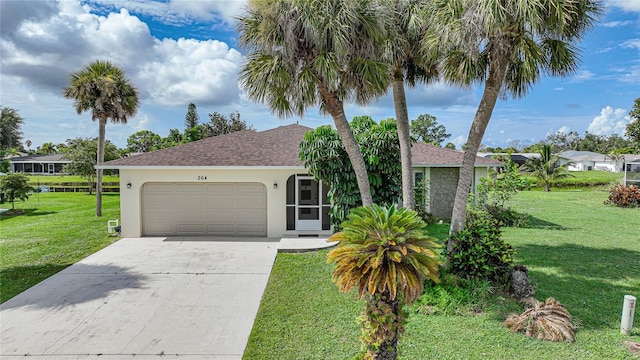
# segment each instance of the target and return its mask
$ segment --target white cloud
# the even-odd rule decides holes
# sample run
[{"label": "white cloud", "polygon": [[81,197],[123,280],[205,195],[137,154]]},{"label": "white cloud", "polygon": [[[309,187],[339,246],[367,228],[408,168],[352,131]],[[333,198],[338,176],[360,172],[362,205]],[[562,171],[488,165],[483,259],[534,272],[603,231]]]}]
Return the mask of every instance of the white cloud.
[{"label": "white cloud", "polygon": [[582,70],[578,72],[571,78],[570,82],[573,83],[580,83],[589,80],[593,78],[595,74],[590,71],[586,70]]},{"label": "white cloud", "polygon": [[637,39],[631,39],[626,41],[621,44],[621,47],[626,48],[634,48],[638,50],[640,50],[640,38],[635,38]]},{"label": "white cloud", "polygon": [[561,134],[569,134],[571,132],[571,128],[570,127],[565,125],[559,128],[556,133]]},{"label": "white cloud", "polygon": [[640,1],[636,0],[608,0],[607,5],[611,7],[616,7],[625,11],[632,12],[640,12]]},{"label": "white cloud", "polygon": [[626,26],[633,24],[633,21],[629,20],[625,20],[621,21],[612,21],[600,24],[600,26],[610,28],[614,28]]},{"label": "white cloud", "polygon": [[589,125],[587,129],[588,132],[598,135],[610,135],[614,134],[623,135],[626,125],[630,120],[626,110],[619,108],[614,110],[611,106],[607,106],[601,110],[600,115],[595,117]]},{"label": "white cloud", "polygon": [[456,149],[462,149],[462,147],[466,142],[467,138],[464,136],[460,135],[449,141],[452,143],[456,146]]}]

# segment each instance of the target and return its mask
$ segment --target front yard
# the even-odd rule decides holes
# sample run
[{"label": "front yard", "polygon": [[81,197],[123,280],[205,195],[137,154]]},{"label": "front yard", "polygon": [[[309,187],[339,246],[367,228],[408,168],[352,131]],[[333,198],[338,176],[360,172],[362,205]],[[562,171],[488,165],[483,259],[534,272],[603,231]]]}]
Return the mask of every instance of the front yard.
[{"label": "front yard", "polygon": [[11,217],[0,215],[0,302],[3,302],[70,265],[103,248],[117,239],[107,235],[107,220],[119,219],[119,194],[103,194],[103,216],[99,218],[95,216],[95,195],[90,196],[84,193],[35,193],[25,202],[16,202],[16,209],[25,209],[25,214]]},{"label": "front yard", "polygon": [[[532,216],[529,227],[504,229],[504,239],[517,248],[517,261],[529,268],[538,300],[553,296],[566,306],[580,326],[574,343],[554,343],[531,340],[522,335],[511,333],[500,324],[508,312],[521,310],[518,306],[499,297],[495,297],[483,313],[463,316],[449,315],[422,315],[412,310],[405,335],[400,341],[401,359],[629,359],[632,355],[624,346],[624,340],[640,342],[640,332],[637,315],[632,336],[623,336],[619,332],[623,295],[630,294],[640,297],[640,209],[623,209],[602,205],[608,193],[600,191],[554,191],[550,193],[535,191],[518,193],[511,205],[516,209]],[[332,266],[325,263],[326,252],[278,255],[243,359],[346,359],[356,355],[359,348],[359,329],[355,319],[362,307],[354,294],[341,294],[330,280]]]}]

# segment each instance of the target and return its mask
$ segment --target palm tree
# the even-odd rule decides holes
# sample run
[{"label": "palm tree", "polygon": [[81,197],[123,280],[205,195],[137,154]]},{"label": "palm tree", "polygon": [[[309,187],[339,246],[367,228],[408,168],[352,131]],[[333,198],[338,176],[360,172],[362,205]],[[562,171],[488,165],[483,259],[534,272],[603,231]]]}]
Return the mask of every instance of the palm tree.
[{"label": "palm tree", "polygon": [[339,242],[338,247],[330,252],[327,257],[327,262],[335,262],[335,267],[332,278],[341,291],[347,292],[356,287],[360,299],[367,297],[363,308],[362,339],[367,350],[366,359],[396,359],[398,336],[402,333],[405,319],[402,309],[404,303],[411,304],[423,293],[425,278],[439,282],[438,267],[441,263],[435,250],[439,247],[435,238],[431,237],[423,230],[426,225],[416,212],[404,208],[398,209],[394,206],[387,208],[374,205],[370,207],[360,207],[352,210],[343,224],[343,230],[333,235],[330,240]]},{"label": "palm tree", "polygon": [[524,96],[529,88],[545,74],[556,76],[568,76],[578,69],[578,51],[575,44],[593,24],[603,8],[599,0],[572,1],[556,0],[536,0],[520,1],[498,0],[479,1],[475,0],[433,0],[428,3],[430,29],[424,40],[425,50],[437,54],[443,54],[441,72],[445,78],[457,84],[468,85],[477,81],[484,81],[484,91],[469,132],[452,215],[451,233],[459,232],[465,225],[467,199],[472,181],[475,161],[478,149],[499,95],[518,98]]},{"label": "palm tree", "polygon": [[249,49],[248,61],[240,72],[240,81],[251,99],[267,104],[272,111],[282,117],[302,116],[309,107],[319,106],[321,112],[331,114],[354,169],[363,205],[372,205],[370,185],[362,153],[349,126],[344,110],[344,101],[351,101],[363,104],[385,93],[389,83],[388,65],[376,59],[382,59],[380,43],[385,39],[387,13],[379,0],[362,0],[344,1],[274,0],[270,1],[249,1],[245,14],[239,18],[240,43]]},{"label": "palm tree", "polygon": [[[109,62],[99,60],[88,64],[84,69],[71,73],[69,86],[63,89],[64,96],[74,100],[74,106],[78,114],[90,110],[92,114],[92,120],[99,123],[97,159],[97,166],[101,165],[104,161],[105,137],[105,128],[108,119],[115,123],[126,124],[128,119],[136,114],[139,104],[138,91],[126,77],[123,71]],[[96,184],[96,216],[101,216],[102,202],[102,169],[97,169]]]},{"label": "palm tree", "polygon": [[39,149],[38,153],[39,152],[45,154],[51,154],[56,152],[56,145],[50,142],[46,143],[43,143]]},{"label": "palm tree", "polygon": [[561,164],[561,160],[559,156],[552,154],[553,144],[543,144],[539,151],[540,157],[529,158],[521,167],[521,171],[530,173],[544,184],[545,191],[549,192],[551,189],[551,183],[555,180],[574,176],[565,171],[569,163]]},{"label": "palm tree", "polygon": [[388,38],[386,53],[389,57],[391,84],[400,145],[402,172],[402,191],[403,207],[413,210],[415,205],[412,163],[411,156],[411,141],[409,120],[405,92],[405,81],[409,86],[413,87],[417,81],[428,82],[438,77],[435,62],[431,62],[423,56],[419,46],[420,40],[424,35],[426,27],[423,6],[425,1],[417,0],[392,0],[390,12],[393,16],[391,32],[394,36]]}]

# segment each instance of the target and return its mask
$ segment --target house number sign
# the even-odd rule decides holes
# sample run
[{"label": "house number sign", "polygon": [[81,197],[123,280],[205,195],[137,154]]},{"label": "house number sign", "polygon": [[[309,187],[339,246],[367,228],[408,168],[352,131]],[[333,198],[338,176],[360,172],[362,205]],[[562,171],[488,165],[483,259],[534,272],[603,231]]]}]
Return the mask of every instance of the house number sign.
[{"label": "house number sign", "polygon": [[197,180],[201,181],[203,180],[207,180],[207,176],[197,176]]}]

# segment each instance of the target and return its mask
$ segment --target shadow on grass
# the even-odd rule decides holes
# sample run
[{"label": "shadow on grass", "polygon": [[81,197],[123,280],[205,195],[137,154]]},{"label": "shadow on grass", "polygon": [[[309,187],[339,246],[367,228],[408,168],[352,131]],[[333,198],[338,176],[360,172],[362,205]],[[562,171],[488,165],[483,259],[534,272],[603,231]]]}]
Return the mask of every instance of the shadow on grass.
[{"label": "shadow on grass", "polygon": [[536,298],[543,300],[547,297],[554,297],[566,306],[582,327],[588,329],[609,328],[619,326],[620,316],[622,308],[623,296],[627,294],[636,294],[640,288],[640,252],[622,248],[601,249],[571,244],[561,244],[557,246],[537,245],[524,245],[517,248],[521,263],[529,268],[529,276],[536,289]]},{"label": "shadow on grass", "polygon": [[[131,289],[142,288],[147,276],[130,272],[127,268],[110,265],[91,265],[78,263],[72,266],[53,264],[48,264],[37,266],[25,266],[9,268],[2,271],[1,279],[3,300],[22,291],[26,290],[0,305],[1,310],[24,307],[40,309],[58,309],[99,299],[107,298],[112,292],[124,289]],[[5,292],[13,290],[13,295],[7,294]]]},{"label": "shadow on grass", "polygon": [[561,225],[546,221],[527,214],[521,214],[527,219],[525,225],[521,226],[522,228],[537,229],[560,230],[570,230],[570,228],[565,227]]},{"label": "shadow on grass", "polygon": [[41,216],[55,214],[59,212],[55,211],[42,211],[38,209],[32,208],[28,209],[16,209],[18,210],[22,210],[22,212],[7,215],[6,213],[0,215],[0,221],[2,221],[21,216],[25,216],[29,217],[36,216]]}]

